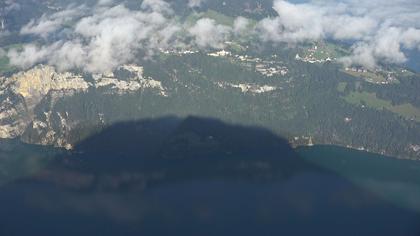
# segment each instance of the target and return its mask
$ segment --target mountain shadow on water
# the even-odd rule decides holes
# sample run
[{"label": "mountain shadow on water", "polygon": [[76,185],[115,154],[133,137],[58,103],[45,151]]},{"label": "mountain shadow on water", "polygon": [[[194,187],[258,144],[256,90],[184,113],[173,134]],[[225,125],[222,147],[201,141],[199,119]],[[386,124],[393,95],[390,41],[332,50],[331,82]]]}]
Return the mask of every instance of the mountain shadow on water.
[{"label": "mountain shadow on water", "polygon": [[228,124],[219,120],[195,117],[182,118],[166,117],[162,118],[127,122],[113,125],[77,144],[73,152],[58,155],[47,167],[29,176],[0,187],[0,235],[220,235],[407,235],[419,235],[420,216],[416,212],[393,205],[372,193],[353,184],[343,177],[306,162],[291,148],[286,140],[265,129]]},{"label": "mountain shadow on water", "polygon": [[131,169],[144,170],[153,167],[169,167],[173,165],[179,168],[183,165],[187,165],[187,172],[213,172],[217,166],[223,169],[231,168],[228,164],[235,165],[242,164],[246,161],[253,161],[258,163],[262,166],[264,161],[276,163],[273,167],[281,167],[284,173],[291,174],[299,168],[309,168],[308,164],[301,160],[285,139],[279,137],[267,130],[261,128],[227,124],[215,119],[192,117],[182,119],[174,117],[166,117],[161,119],[151,120],[145,120],[138,122],[126,122],[118,124],[106,129],[99,134],[93,136],[76,145],[75,152],[79,154],[71,157],[79,157],[83,162],[83,168],[91,167],[93,171],[117,171]]}]

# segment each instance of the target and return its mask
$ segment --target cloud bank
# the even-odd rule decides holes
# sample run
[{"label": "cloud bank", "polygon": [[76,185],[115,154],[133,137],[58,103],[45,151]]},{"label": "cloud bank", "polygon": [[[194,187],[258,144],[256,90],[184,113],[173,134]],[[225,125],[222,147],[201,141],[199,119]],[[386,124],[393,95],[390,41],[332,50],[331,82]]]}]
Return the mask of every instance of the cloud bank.
[{"label": "cloud bank", "polygon": [[201,48],[209,48],[207,47],[216,48],[223,48],[223,43],[229,38],[230,34],[231,28],[223,25],[218,25],[215,20],[206,18],[204,18],[197,21],[196,24],[189,29],[189,33],[195,38],[195,43]]},{"label": "cloud bank", "polygon": [[[193,40],[189,43],[200,48],[223,48],[223,42],[229,38],[231,31],[230,27],[217,24],[214,20],[206,18],[200,19],[193,25],[188,27],[175,20],[176,17],[169,3],[162,0],[144,0],[141,5],[140,10],[131,10],[123,5],[113,5],[113,1],[105,0],[100,0],[93,10],[85,6],[71,7],[51,15],[44,15],[38,19],[32,20],[20,30],[20,34],[38,36],[49,42],[40,46],[34,43],[25,45],[22,50],[11,50],[8,54],[11,64],[24,68],[28,68],[40,63],[47,63],[54,66],[59,70],[66,70],[74,68],[80,68],[88,72],[108,72],[122,64],[128,63],[136,57],[136,53],[140,51],[149,56],[154,54],[158,50],[164,50],[179,45],[185,45],[185,36],[179,37],[181,31],[188,34]],[[53,35],[59,35],[59,40],[50,42]],[[189,1],[195,6],[202,1]]]},{"label": "cloud bank", "polygon": [[[102,72],[111,70],[119,65],[126,63],[133,59],[137,50],[144,49],[149,50],[168,47],[178,29],[177,23],[170,19],[172,12],[167,3],[163,1],[150,0],[142,2],[142,11],[133,11],[122,5],[110,7],[99,7],[90,12],[81,14],[81,8],[70,9],[48,16],[44,16],[36,21],[32,21],[21,30],[21,34],[29,34],[47,37],[53,33],[57,33],[68,30],[68,37],[45,46],[39,46],[35,44],[26,45],[22,51],[9,51],[9,57],[12,64],[26,68],[38,63],[45,62],[55,66],[60,70],[65,70],[76,67],[91,72]],[[63,28],[63,23],[75,23],[71,28]]]},{"label": "cloud bank", "polygon": [[420,2],[416,0],[381,1],[377,0],[368,1],[356,0],[332,1],[313,1],[301,4],[295,4],[281,0],[275,0],[273,8],[279,16],[272,18],[267,18],[259,22],[259,30],[264,41],[296,43],[308,41],[330,39],[349,42],[353,44],[352,49],[352,55],[340,60],[347,64],[359,64],[368,67],[375,67],[378,62],[404,63],[407,59],[402,49],[420,49]]},{"label": "cloud bank", "polygon": [[[316,0],[297,4],[282,0],[274,0],[273,7],[278,16],[264,18],[251,26],[250,20],[243,17],[237,17],[232,26],[220,25],[214,20],[206,18],[200,19],[191,26],[178,21],[170,3],[163,0],[144,0],[139,10],[131,10],[122,5],[115,5],[113,0],[100,0],[93,9],[85,6],[71,7],[50,15],[45,15],[31,21],[20,30],[22,35],[37,35],[49,42],[43,45],[29,44],[19,51],[13,50],[8,53],[11,63],[26,69],[38,63],[46,63],[56,66],[60,71],[78,67],[89,72],[105,72],[134,59],[139,50],[151,55],[158,50],[171,48],[178,45],[187,45],[202,48],[224,48],[224,42],[249,34],[254,34],[264,43],[278,43],[283,42],[294,44],[311,41],[332,39],[345,42],[351,45],[351,55],[338,59],[345,64],[356,64],[374,68],[380,63],[403,63],[407,61],[405,50],[420,49],[420,2],[416,0],[398,0],[385,2],[377,0],[367,1],[357,0]],[[202,4],[202,0],[188,0],[188,7],[196,7]],[[60,40],[50,41],[54,34]]]}]

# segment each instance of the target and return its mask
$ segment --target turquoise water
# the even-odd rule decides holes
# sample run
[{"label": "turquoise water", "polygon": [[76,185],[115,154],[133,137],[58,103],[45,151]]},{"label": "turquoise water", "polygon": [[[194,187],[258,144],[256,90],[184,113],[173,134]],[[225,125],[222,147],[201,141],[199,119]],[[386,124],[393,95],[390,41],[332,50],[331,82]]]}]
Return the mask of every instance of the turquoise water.
[{"label": "turquoise water", "polygon": [[371,191],[394,204],[420,213],[420,161],[402,160],[371,153],[332,146],[316,146],[311,148],[303,147],[298,149],[298,153],[307,161],[332,171],[345,178],[364,189]]}]

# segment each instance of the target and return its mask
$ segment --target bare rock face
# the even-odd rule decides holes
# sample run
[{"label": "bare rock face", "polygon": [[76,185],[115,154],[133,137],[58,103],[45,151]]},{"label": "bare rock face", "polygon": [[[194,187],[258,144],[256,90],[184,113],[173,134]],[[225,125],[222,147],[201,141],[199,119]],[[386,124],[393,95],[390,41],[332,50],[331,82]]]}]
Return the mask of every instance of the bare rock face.
[{"label": "bare rock face", "polygon": [[[129,74],[128,78],[124,79],[120,79],[115,76],[113,72],[92,75],[93,80],[87,80],[81,75],[68,72],[57,72],[54,67],[42,65],[36,67],[24,72],[20,72],[9,77],[0,77],[0,138],[5,139],[16,138],[20,138],[25,142],[44,145],[53,145],[70,149],[72,148],[72,144],[68,142],[68,136],[74,128],[78,126],[81,121],[76,122],[68,112],[52,112],[56,102],[60,99],[87,92],[91,89],[96,89],[107,88],[107,93],[122,95],[128,93],[135,92],[142,89],[150,89],[161,96],[167,96],[167,93],[161,82],[152,79],[143,77],[143,68],[136,65],[125,65],[117,69],[122,70]],[[44,101],[49,101],[49,110],[41,112],[35,110]],[[22,135],[25,133],[30,133],[30,135]]]},{"label": "bare rock face", "polygon": [[12,89],[15,93],[20,95],[25,98],[25,100],[31,101],[34,105],[38,102],[51,91],[56,90],[67,90],[84,91],[89,88],[89,84],[84,80],[82,76],[66,72],[67,73],[57,73],[53,67],[47,66],[40,66],[26,72],[19,73],[13,76],[10,82],[13,83]]},{"label": "bare rock face", "polygon": [[165,89],[160,81],[153,80],[152,78],[143,78],[143,67],[132,65],[123,65],[117,69],[122,70],[129,72],[131,76],[127,80],[123,80],[119,79],[115,76],[113,72],[106,73],[102,74],[94,74],[93,78],[95,81],[93,85],[96,88],[111,86],[116,93],[123,94],[127,92],[138,91],[138,90],[147,88],[156,90],[159,94],[163,96],[167,96]]},{"label": "bare rock face", "polygon": [[2,98],[0,104],[0,138],[15,138],[21,135],[26,127],[32,122],[34,109],[50,91],[75,91],[80,92],[85,91],[89,88],[89,84],[80,76],[69,73],[57,73],[53,67],[47,66],[39,66],[28,71],[18,73],[8,78],[4,77],[0,78],[0,95]]},{"label": "bare rock face", "polygon": [[14,94],[6,93],[0,94],[0,138],[14,138],[20,135],[30,120],[28,116],[28,112],[27,112],[24,99]]}]

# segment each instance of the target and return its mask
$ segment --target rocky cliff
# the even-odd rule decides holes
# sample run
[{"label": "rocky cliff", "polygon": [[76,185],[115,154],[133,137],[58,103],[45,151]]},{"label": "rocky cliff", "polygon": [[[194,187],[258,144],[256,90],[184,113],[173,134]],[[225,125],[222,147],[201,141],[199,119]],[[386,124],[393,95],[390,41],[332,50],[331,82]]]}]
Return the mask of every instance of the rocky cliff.
[{"label": "rocky cliff", "polygon": [[[117,76],[112,72],[101,74],[96,74],[88,76],[69,72],[58,72],[53,67],[41,65],[27,71],[18,73],[8,77],[0,77],[0,138],[4,139],[22,137],[27,141],[33,143],[45,145],[53,145],[63,147],[70,149],[72,146],[63,135],[68,135],[72,128],[78,125],[79,121],[75,120],[69,120],[69,112],[57,112],[53,114],[53,109],[56,103],[61,99],[89,92],[89,91],[104,88],[103,93],[121,95],[145,89],[149,89],[153,92],[161,96],[167,96],[166,91],[160,82],[143,76],[143,68],[136,65],[125,65],[118,68],[118,71],[124,73],[124,76]],[[50,109],[45,110],[41,112],[39,107],[44,104],[44,108],[47,102]],[[23,135],[29,130],[31,130],[31,135]],[[64,131],[59,134],[58,130]]]}]

